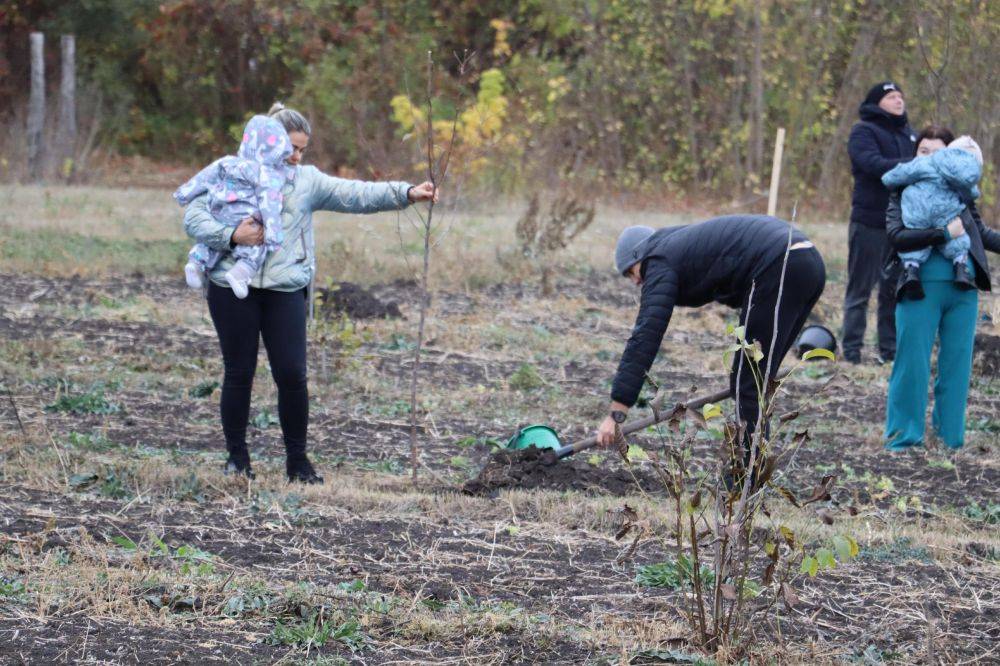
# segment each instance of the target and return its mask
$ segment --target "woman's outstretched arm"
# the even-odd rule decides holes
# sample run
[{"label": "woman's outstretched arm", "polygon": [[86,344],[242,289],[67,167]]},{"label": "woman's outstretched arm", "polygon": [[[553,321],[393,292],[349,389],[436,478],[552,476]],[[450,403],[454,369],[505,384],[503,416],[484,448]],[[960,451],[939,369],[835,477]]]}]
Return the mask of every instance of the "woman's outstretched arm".
[{"label": "woman's outstretched arm", "polygon": [[408,194],[411,187],[410,183],[398,181],[372,182],[339,178],[324,174],[312,166],[303,167],[303,177],[312,170],[312,190],[310,194],[311,210],[327,210],[344,213],[361,214],[404,209],[411,203]]}]

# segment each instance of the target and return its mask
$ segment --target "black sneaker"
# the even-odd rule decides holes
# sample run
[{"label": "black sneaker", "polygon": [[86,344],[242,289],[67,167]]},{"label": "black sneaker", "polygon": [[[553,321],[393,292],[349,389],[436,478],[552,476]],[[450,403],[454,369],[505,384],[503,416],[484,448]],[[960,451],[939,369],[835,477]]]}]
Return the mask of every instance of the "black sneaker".
[{"label": "black sneaker", "polygon": [[976,286],[973,280],[967,265],[965,262],[954,262],[955,273],[954,284],[956,288],[964,291],[968,291],[976,289]]},{"label": "black sneaker", "polygon": [[903,280],[897,291],[897,299],[921,300],[925,298],[925,294],[922,285],[919,274],[920,266],[915,264],[907,264],[904,268],[904,275]]},{"label": "black sneaker", "polygon": [[891,365],[894,361],[894,353],[879,352],[876,357],[876,362],[881,366],[887,365]]},{"label": "black sneaker", "polygon": [[286,457],[286,470],[289,482],[306,484],[307,485],[322,484],[325,480],[316,473],[307,456],[304,454]]},{"label": "black sneaker", "polygon": [[224,475],[242,475],[249,479],[255,479],[255,475],[252,469],[248,452],[244,450],[240,452],[230,452],[229,456],[223,468]]},{"label": "black sneaker", "polygon": [[860,353],[845,353],[843,356],[843,360],[851,364],[856,365],[862,364]]}]

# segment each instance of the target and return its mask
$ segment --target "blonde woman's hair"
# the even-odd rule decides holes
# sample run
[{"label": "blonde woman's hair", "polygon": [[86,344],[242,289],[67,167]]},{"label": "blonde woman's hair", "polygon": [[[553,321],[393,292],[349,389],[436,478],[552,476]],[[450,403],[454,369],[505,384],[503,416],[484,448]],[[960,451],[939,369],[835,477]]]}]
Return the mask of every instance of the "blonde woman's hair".
[{"label": "blonde woman's hair", "polygon": [[284,104],[279,101],[273,104],[268,112],[268,116],[273,117],[281,123],[287,132],[301,132],[311,137],[311,126],[307,119],[299,112],[293,109],[286,108]]}]

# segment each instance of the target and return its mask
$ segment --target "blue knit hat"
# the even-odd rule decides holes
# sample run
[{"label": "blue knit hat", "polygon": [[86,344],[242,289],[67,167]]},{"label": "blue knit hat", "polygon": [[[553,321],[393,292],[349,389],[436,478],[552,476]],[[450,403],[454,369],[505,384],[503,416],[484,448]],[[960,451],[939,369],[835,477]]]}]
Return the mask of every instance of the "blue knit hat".
[{"label": "blue knit hat", "polygon": [[623,275],[636,263],[640,260],[640,251],[642,244],[655,232],[651,227],[638,225],[628,227],[623,230],[618,238],[615,250],[615,266],[618,273]]}]

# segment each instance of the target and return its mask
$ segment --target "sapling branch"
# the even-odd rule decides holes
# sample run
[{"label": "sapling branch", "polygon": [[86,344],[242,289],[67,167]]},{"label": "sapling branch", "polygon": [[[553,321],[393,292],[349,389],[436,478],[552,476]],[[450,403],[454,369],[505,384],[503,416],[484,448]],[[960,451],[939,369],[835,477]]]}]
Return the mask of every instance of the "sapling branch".
[{"label": "sapling branch", "polygon": [[[429,199],[426,217],[418,214],[421,224],[419,228],[423,238],[423,250],[420,286],[419,320],[417,341],[414,351],[414,359],[410,390],[410,456],[412,479],[416,482],[419,466],[419,450],[417,438],[417,397],[421,365],[422,346],[424,342],[427,314],[429,303],[429,278],[432,235],[434,224],[435,198],[440,184],[444,179],[455,142],[458,118],[457,110],[451,133],[440,161],[435,160],[434,149],[435,145],[433,122],[434,63],[432,50],[427,52],[427,85],[426,92],[427,114],[427,147],[426,158],[428,179],[432,186],[433,196]],[[460,74],[464,74],[464,61],[460,69]]]}]

